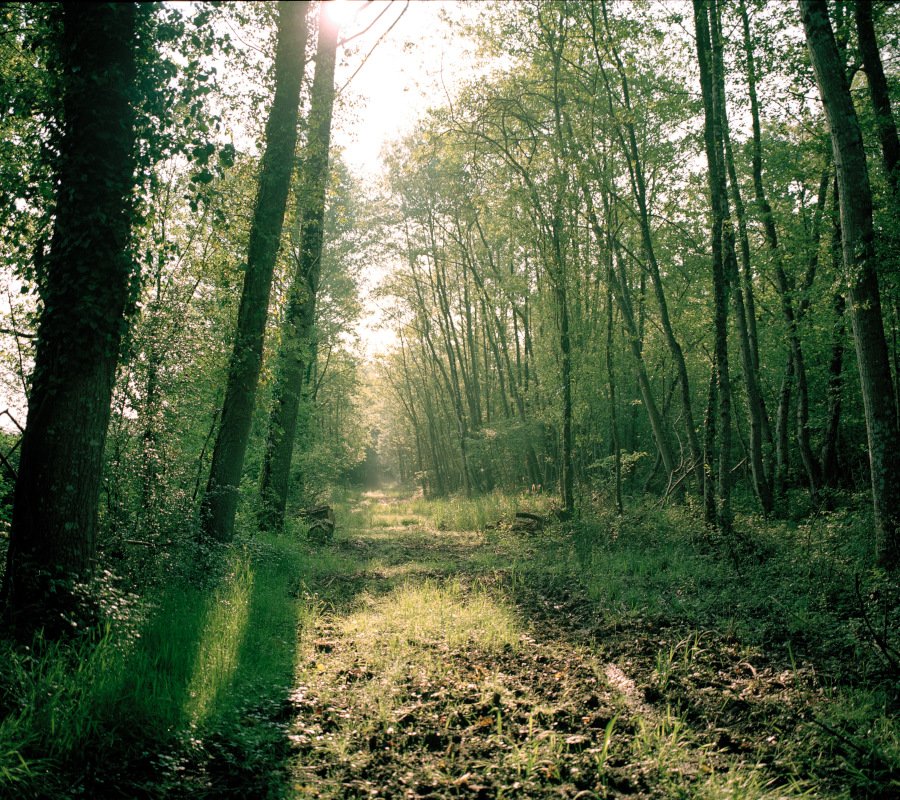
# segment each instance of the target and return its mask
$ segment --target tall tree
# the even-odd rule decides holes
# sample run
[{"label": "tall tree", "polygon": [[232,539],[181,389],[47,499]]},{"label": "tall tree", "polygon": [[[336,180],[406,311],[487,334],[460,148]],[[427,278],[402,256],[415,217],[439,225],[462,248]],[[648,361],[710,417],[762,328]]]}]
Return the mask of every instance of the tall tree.
[{"label": "tall tree", "polygon": [[719,461],[717,471],[716,502],[716,525],[725,533],[731,533],[732,521],[730,472],[731,414],[731,393],[727,337],[727,317],[729,288],[725,262],[729,231],[733,235],[728,214],[728,206],[721,124],[715,99],[714,62],[710,30],[710,14],[715,13],[706,0],[693,0],[697,51],[705,116],[704,138],[708,167],[708,177],[712,214],[711,226],[712,268],[714,299],[715,374],[716,378],[715,395],[718,405],[717,433]]},{"label": "tall tree", "polygon": [[860,51],[867,80],[886,173],[896,203],[900,204],[900,198],[896,195],[900,189],[900,142],[892,111],[887,82],[879,52],[872,14],[872,3],[868,0],[858,0],[855,4],[855,17]]},{"label": "tall tree", "polygon": [[628,169],[629,184],[637,207],[642,246],[658,306],[660,323],[677,372],[684,425],[689,445],[691,461],[688,471],[693,471],[700,491],[703,483],[702,450],[694,422],[690,385],[683,349],[674,331],[650,222],[651,213],[647,195],[646,170],[638,143],[635,125],[636,115],[632,106],[628,75],[625,66],[611,35],[605,0],[601,5],[607,42],[606,46],[619,76],[622,91],[621,102],[625,114],[616,114],[612,107],[612,91],[597,46],[597,37],[594,7],[591,6],[591,33],[598,65],[609,95],[610,112],[618,130],[618,136]]},{"label": "tall tree", "polygon": [[[727,280],[730,284],[730,289],[744,380],[749,430],[748,456],[754,488],[764,513],[769,514],[773,507],[772,487],[766,469],[763,447],[769,427],[758,374],[758,358],[755,351],[748,311],[755,304],[746,301],[752,296],[752,281],[748,278],[742,283],[739,276],[733,225],[731,224],[727,191],[722,197],[724,254]],[[732,159],[725,93],[724,61],[718,0],[709,0],[709,22],[712,50],[711,72],[715,120],[716,145],[722,160],[723,181],[730,182],[740,233],[741,221],[744,216],[743,205]],[[749,271],[749,248],[745,248],[745,276]]]},{"label": "tall tree", "polygon": [[137,56],[140,23],[148,9],[134,3],[76,3],[63,4],[57,9],[62,97],[62,134],[57,153],[55,218],[50,248],[39,266],[41,307],[27,421],[15,491],[10,544],[4,581],[5,617],[21,635],[42,628],[52,636],[91,613],[85,586],[92,578],[96,549],[97,506],[112,391],[120,346],[134,302],[137,276],[131,250],[136,172]]},{"label": "tall tree", "polygon": [[878,562],[889,569],[900,565],[900,445],[894,393],[882,317],[874,238],[871,191],[863,141],[848,83],[829,18],[826,0],[800,0],[800,8],[807,44],[830,131],[838,184],[845,281],[849,288],[850,311],[865,413],[875,520],[876,550]]},{"label": "tall tree", "polygon": [[275,63],[275,92],[266,128],[265,147],[248,246],[248,252],[234,344],[229,366],[228,378],[206,491],[201,504],[201,523],[204,534],[221,541],[230,541],[233,532],[239,485],[249,436],[261,364],[265,330],[273,272],[280,243],[296,145],[300,89],[304,72],[307,34],[307,2],[283,2],[279,3]]},{"label": "tall tree", "polygon": [[[811,491],[815,496],[819,482],[819,466],[810,444],[808,386],[805,360],[799,334],[797,316],[792,297],[794,287],[786,272],[773,212],[763,181],[761,131],[755,60],[749,18],[744,0],[739,0],[738,8],[742,26],[752,127],[752,171],[755,196],[766,239],[774,264],[776,285],[781,301],[782,313],[788,333],[789,353],[784,385],[789,396],[791,378],[797,382],[797,441]],[[780,493],[785,479],[787,449],[785,445],[787,433],[783,418],[788,406],[786,401],[780,404],[778,453]],[[826,178],[818,195],[823,202],[827,184]]]},{"label": "tall tree", "polygon": [[567,34],[567,22],[562,8],[558,15],[556,32],[550,25],[541,24],[547,38],[552,60],[552,97],[554,120],[554,131],[557,141],[554,163],[555,170],[552,205],[548,227],[552,256],[547,260],[548,272],[553,284],[559,327],[560,375],[562,386],[562,449],[560,485],[564,513],[568,515],[574,511],[574,477],[572,407],[572,362],[566,250],[567,236],[563,219],[563,205],[568,188],[567,171],[562,161],[565,151],[562,111],[566,98],[561,82],[561,69]]},{"label": "tall tree", "polygon": [[334,78],[338,27],[320,7],[315,74],[312,89],[307,141],[297,177],[297,251],[294,256],[295,267],[283,324],[276,377],[262,470],[260,523],[265,527],[280,530],[283,525],[299,408],[305,372],[314,360],[315,346],[313,339],[316,314],[316,303],[320,279],[332,114],[335,93]]}]

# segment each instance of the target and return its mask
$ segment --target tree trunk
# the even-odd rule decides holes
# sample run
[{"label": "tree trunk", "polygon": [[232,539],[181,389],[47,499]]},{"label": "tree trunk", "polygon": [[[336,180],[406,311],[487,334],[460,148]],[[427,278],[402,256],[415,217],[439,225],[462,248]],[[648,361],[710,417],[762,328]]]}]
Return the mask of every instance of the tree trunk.
[{"label": "tree trunk", "polygon": [[[831,353],[828,378],[826,423],[821,450],[821,460],[824,485],[836,489],[844,482],[839,470],[839,459],[838,452],[840,421],[842,408],[844,343],[846,334],[845,318],[846,302],[844,295],[840,290],[833,293],[832,306],[834,313],[831,335]],[[831,253],[833,268],[836,275],[842,272],[842,243],[839,202],[839,191],[835,177],[832,220]]]},{"label": "tree trunk", "polygon": [[96,527],[103,454],[120,345],[135,298],[136,274],[131,248],[135,178],[137,83],[135,46],[139,16],[147,12],[134,3],[66,3],[54,11],[61,19],[59,54],[62,89],[62,136],[59,143],[54,228],[41,289],[42,301],[26,427],[22,442],[3,592],[5,618],[23,640],[41,628],[51,638],[94,616],[87,584],[92,580],[96,549]]},{"label": "tree trunk", "polygon": [[712,218],[711,238],[714,305],[715,362],[718,379],[716,389],[718,404],[718,422],[717,426],[719,457],[716,492],[716,524],[723,533],[730,536],[733,526],[731,504],[730,460],[731,438],[731,393],[727,341],[728,281],[725,265],[725,228],[729,229],[727,201],[727,190],[723,165],[721,123],[718,117],[714,95],[713,53],[710,39],[709,10],[707,0],[693,0],[697,51],[705,116],[704,137],[708,166],[708,180],[711,198]]},{"label": "tree trunk", "polygon": [[308,137],[297,180],[297,227],[298,251],[294,256],[294,270],[277,359],[277,368],[261,475],[259,521],[263,528],[279,531],[283,528],[289,485],[290,471],[306,368],[313,363],[312,339],[314,334],[317,296],[320,282],[326,188],[328,180],[332,112],[335,92],[334,75],[338,29],[324,13],[320,13],[315,73],[309,114]]},{"label": "tree trunk", "polygon": [[247,260],[234,344],[219,428],[213,452],[210,474],[201,507],[201,523],[204,534],[220,541],[228,541],[232,538],[242,470],[249,437],[261,364],[272,277],[280,242],[296,144],[300,89],[304,71],[307,30],[306,13],[308,3],[279,2],[278,40],[275,58],[275,93],[266,128],[266,150],[262,160],[258,190],[249,240]]},{"label": "tree trunk", "polygon": [[790,468],[789,423],[791,398],[795,369],[792,349],[788,349],[785,369],[779,393],[779,398],[776,415],[775,438],[775,447],[776,451],[775,464],[774,488],[777,498],[785,497]]},{"label": "tree trunk", "polygon": [[900,202],[898,191],[900,184],[900,143],[892,112],[889,92],[878,48],[872,16],[872,4],[870,0],[858,0],[855,4],[855,17],[860,51],[868,83],[870,96],[881,147],[885,171],[896,203]]},{"label": "tree trunk", "polygon": [[850,311],[865,411],[875,522],[875,540],[877,559],[882,566],[895,569],[900,561],[900,443],[887,345],[884,333],[877,273],[872,213],[872,198],[862,137],[845,74],[829,20],[826,0],[799,0],[808,47],[830,130],[838,182],[845,280],[849,286]]},{"label": "tree trunk", "polygon": [[716,417],[718,409],[718,375],[714,359],[711,366],[704,423],[704,516],[706,524],[710,526],[716,526],[716,477],[715,470],[716,456],[715,452],[716,432]]},{"label": "tree trunk", "polygon": [[570,337],[565,272],[561,270],[555,282],[555,290],[559,320],[559,336],[561,360],[562,400],[562,466],[560,479],[563,510],[569,516],[574,510],[574,472],[572,422],[571,363]]},{"label": "tree trunk", "polygon": [[836,489],[842,482],[839,469],[838,450],[840,418],[841,414],[843,379],[842,372],[845,329],[844,321],[845,299],[841,293],[835,293],[833,300],[834,320],[833,324],[831,354],[828,377],[826,422],[821,451],[822,472],[824,484]]},{"label": "tree trunk", "polygon": [[[562,27],[557,36],[552,37],[551,48],[553,67],[553,105],[557,146],[554,182],[556,186],[547,232],[551,237],[552,252],[549,267],[556,300],[559,334],[560,360],[560,377],[562,384],[562,443],[560,485],[564,514],[569,517],[574,511],[574,473],[572,411],[572,367],[568,290],[568,274],[564,241],[568,244],[568,237],[564,236],[563,221],[564,198],[567,188],[568,170],[561,160],[566,150],[563,119],[565,96],[560,86],[560,76],[565,38]],[[536,196],[532,186],[532,195]],[[535,208],[540,208],[536,201]]]},{"label": "tree trunk", "polygon": [[[735,210],[739,218],[743,215],[743,206],[730,153],[730,139],[725,98],[724,68],[718,6],[714,0],[709,7],[710,32],[712,49],[711,74],[714,109],[717,126],[717,143],[723,187],[722,202],[724,226],[722,231],[726,274],[726,280],[730,281],[741,360],[746,386],[747,413],[749,426],[749,459],[754,488],[764,514],[769,515],[773,509],[772,489],[763,450],[764,441],[771,442],[771,434],[761,390],[747,315],[747,308],[738,270],[734,232],[729,216],[726,174],[730,178],[736,199]],[[748,283],[745,289],[752,294],[752,285]]]},{"label": "tree trunk", "polygon": [[[787,330],[790,350],[790,370],[794,376],[797,388],[797,402],[796,415],[798,448],[806,473],[811,494],[815,497],[818,490],[820,469],[810,444],[808,388],[804,357],[798,331],[798,325],[793,304],[794,285],[785,272],[772,209],[767,197],[762,178],[761,130],[756,89],[755,65],[748,17],[745,4],[741,0],[739,7],[743,28],[744,46],[747,63],[747,78],[752,120],[752,167],[755,195],[763,224],[766,240],[773,257],[777,287]],[[784,476],[782,471],[778,479],[783,482]],[[779,440],[779,449],[785,443]],[[783,458],[779,466],[785,466]],[[783,483],[778,488],[783,491]]]},{"label": "tree trunk", "polygon": [[[612,281],[608,281],[606,304],[607,308],[606,331],[606,365],[610,404],[610,424],[611,440],[614,462],[614,492],[616,511],[620,516],[623,511],[621,472],[621,451],[619,439],[617,414],[616,386],[612,355],[613,333],[613,310]],[[612,251],[609,255],[610,261],[608,272],[612,270]]]}]

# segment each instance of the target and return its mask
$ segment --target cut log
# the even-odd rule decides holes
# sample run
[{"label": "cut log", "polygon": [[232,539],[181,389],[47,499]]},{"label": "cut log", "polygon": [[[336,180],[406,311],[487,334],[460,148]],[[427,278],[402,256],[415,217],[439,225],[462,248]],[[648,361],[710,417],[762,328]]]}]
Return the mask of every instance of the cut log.
[{"label": "cut log", "polygon": [[308,525],[307,537],[313,542],[321,544],[329,543],[333,537],[335,526],[335,516],[333,508],[325,503],[302,510],[299,515]]},{"label": "cut log", "polygon": [[329,505],[325,504],[321,504],[310,508],[302,512],[301,516],[308,520],[326,520],[334,524],[335,522],[335,516],[333,508]]},{"label": "cut log", "polygon": [[327,544],[333,539],[334,529],[335,527],[334,522],[328,519],[311,519],[309,525],[307,535],[310,540],[319,544]]}]

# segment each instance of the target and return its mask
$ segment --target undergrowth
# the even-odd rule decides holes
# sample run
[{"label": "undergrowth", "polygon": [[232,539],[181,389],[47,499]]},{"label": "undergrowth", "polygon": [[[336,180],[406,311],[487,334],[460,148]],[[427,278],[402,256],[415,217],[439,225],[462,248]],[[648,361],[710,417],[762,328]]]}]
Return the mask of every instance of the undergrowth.
[{"label": "undergrowth", "polygon": [[[897,655],[900,644],[900,586],[873,565],[871,513],[863,502],[796,520],[774,521],[743,513],[735,521],[741,544],[722,541],[704,526],[698,510],[689,505],[663,507],[635,502],[622,517],[607,509],[587,510],[577,521],[552,531],[514,567],[525,582],[582,587],[604,631],[634,631],[636,658],[644,657],[650,676],[645,689],[648,697],[671,703],[684,714],[723,725],[747,720],[763,744],[777,748],[780,773],[829,796],[886,798],[900,795],[900,678]],[[743,691],[767,697],[759,708],[737,695],[732,701],[723,676],[752,662]],[[779,715],[779,696],[786,699]],[[787,728],[794,732],[780,741]]]},{"label": "undergrowth", "polygon": [[261,536],[244,539],[221,553],[220,566],[202,580],[191,581],[182,575],[119,619],[108,622],[98,636],[56,644],[37,639],[26,649],[0,644],[0,679],[3,721],[0,725],[0,796],[20,798],[120,795],[134,797],[227,796],[231,786],[260,797],[277,796],[279,761],[286,753],[283,706],[292,685],[298,627],[308,626],[317,606],[296,592],[298,581],[315,560],[296,537]]},{"label": "undergrowth", "polygon": [[[353,511],[358,523],[393,536],[416,516],[429,518],[433,532],[486,530],[487,545],[468,567],[505,575],[507,588],[515,597],[533,596],[560,625],[596,631],[597,643],[630,660],[644,698],[667,710],[634,739],[632,759],[652,767],[654,783],[668,785],[673,797],[748,797],[813,796],[887,798],[900,794],[900,739],[897,655],[900,639],[900,588],[873,564],[870,512],[864,498],[839,498],[835,510],[799,513],[782,520],[763,519],[737,501],[736,540],[727,542],[705,526],[698,503],[665,505],[632,497],[624,515],[602,507],[585,507],[574,521],[550,525],[539,534],[515,534],[497,520],[510,521],[517,510],[530,510],[552,519],[549,496],[490,494],[475,498],[415,499],[373,499]],[[704,775],[704,747],[758,761],[758,768]],[[585,606],[565,618],[580,586]],[[694,774],[679,761],[691,751]]]},{"label": "undergrowth", "polygon": [[[862,502],[782,522],[738,513],[739,546],[719,539],[702,524],[700,510],[690,505],[661,506],[632,499],[621,517],[606,508],[586,508],[572,521],[552,524],[552,497],[529,494],[431,500],[382,492],[334,497],[339,532],[330,548],[304,544],[302,526],[291,520],[286,536],[243,536],[234,546],[182,554],[175,569],[140,603],[110,574],[103,579],[108,622],[97,637],[57,644],[37,640],[26,650],[0,644],[0,796],[20,798],[91,796],[166,797],[281,797],[289,794],[291,690],[299,664],[333,660],[332,642],[297,638],[329,618],[333,634],[352,639],[354,656],[386,680],[395,669],[410,670],[417,652],[429,653],[435,676],[445,669],[446,649],[475,647],[513,664],[531,656],[520,631],[543,615],[558,636],[574,636],[632,676],[634,698],[610,716],[597,774],[648,782],[673,797],[748,798],[778,797],[885,798],[900,795],[900,725],[897,720],[900,598],[897,582],[872,566],[870,513]],[[515,534],[507,523],[522,509],[542,515],[548,525],[541,533]],[[514,752],[523,775],[532,774],[535,751]],[[502,740],[508,725],[493,709],[490,735]],[[373,680],[370,706],[385,705],[387,688]],[[563,770],[568,758],[563,739],[552,769]]]}]

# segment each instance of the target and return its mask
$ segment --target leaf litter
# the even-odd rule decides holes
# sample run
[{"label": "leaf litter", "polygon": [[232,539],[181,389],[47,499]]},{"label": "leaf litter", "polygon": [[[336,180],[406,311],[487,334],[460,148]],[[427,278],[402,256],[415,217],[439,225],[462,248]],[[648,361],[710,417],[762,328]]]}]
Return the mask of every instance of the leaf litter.
[{"label": "leaf litter", "polygon": [[[487,570],[476,554],[488,545],[478,537],[403,526],[353,532],[366,543],[358,548],[383,564],[406,564],[398,583],[390,578],[391,569],[362,569],[353,601],[343,600],[318,616],[315,629],[303,635],[297,668],[297,685],[291,697],[292,790],[294,798],[539,798],[794,797],[792,781],[760,762],[756,730],[742,731],[743,709],[729,718],[727,709],[769,700],[770,674],[746,660],[736,664],[736,648],[725,643],[718,663],[707,662],[718,647],[690,644],[696,675],[668,674],[665,687],[650,660],[675,632],[663,630],[605,630],[595,608],[574,589],[550,585],[511,585],[504,571]],[[442,572],[433,565],[442,553],[447,559]],[[797,677],[779,676],[783,690]],[[776,693],[771,702],[784,704],[784,696]],[[416,563],[428,563],[417,578]]]}]

